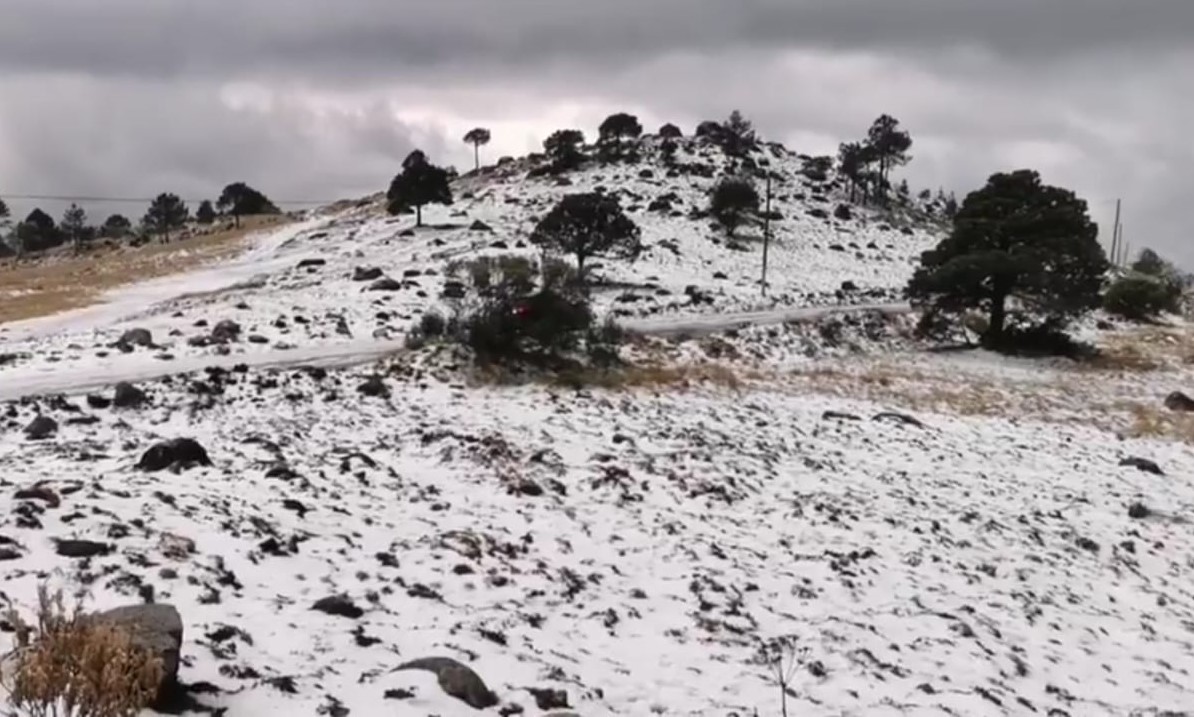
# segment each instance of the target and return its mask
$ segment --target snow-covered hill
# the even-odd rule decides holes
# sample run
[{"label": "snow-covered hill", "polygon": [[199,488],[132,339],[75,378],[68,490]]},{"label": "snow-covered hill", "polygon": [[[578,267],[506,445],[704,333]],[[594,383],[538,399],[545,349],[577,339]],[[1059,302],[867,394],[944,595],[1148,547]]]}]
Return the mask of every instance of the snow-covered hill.
[{"label": "snow-covered hill", "polygon": [[[30,397],[0,406],[0,591],[27,608],[40,582],[89,590],[95,609],[149,600],[178,606],[184,625],[182,678],[199,708],[235,715],[622,715],[779,716],[782,702],[766,646],[786,642],[781,671],[794,664],[787,702],[790,715],[1144,715],[1193,705],[1194,546],[1191,450],[1157,435],[1194,429],[1159,408],[1166,393],[1194,381],[1183,329],[1150,344],[1166,362],[1087,369],[971,354],[925,354],[907,336],[909,317],[859,317],[731,331],[723,336],[631,346],[641,372],[622,389],[477,386],[432,351],[347,369],[235,367],[238,355],[310,351],[400,336],[424,311],[441,305],[451,261],[519,248],[534,220],[560,193],[601,185],[624,194],[652,249],[638,263],[606,265],[602,306],[658,317],[881,298],[907,280],[912,258],[936,238],[929,229],[887,230],[863,209],[851,221],[817,219],[807,210],[840,202],[811,200],[799,158],[778,150],[772,165],[784,174],[779,212],[770,297],[759,295],[756,245],[734,250],[688,214],[713,180],[691,174],[669,179],[656,163],[573,173],[568,186],[526,177],[526,163],[459,180],[456,206],[426,213],[433,227],[411,232],[412,218],[386,218],[373,206],[318,216],[267,236],[235,263],[129,289],[88,312],[8,328],[0,384],[220,357],[226,365],[84,395]],[[195,439],[208,459],[164,468],[143,458],[156,444]],[[394,290],[368,290],[380,278],[353,280],[358,268],[395,279]],[[680,217],[646,208],[669,191]],[[715,300],[689,303],[689,284]],[[860,291],[833,295],[848,280]]]}]

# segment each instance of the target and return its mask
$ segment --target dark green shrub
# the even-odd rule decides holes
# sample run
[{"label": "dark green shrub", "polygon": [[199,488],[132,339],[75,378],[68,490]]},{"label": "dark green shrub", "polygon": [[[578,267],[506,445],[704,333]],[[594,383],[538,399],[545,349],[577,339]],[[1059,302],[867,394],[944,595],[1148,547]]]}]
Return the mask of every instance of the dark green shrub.
[{"label": "dark green shrub", "polygon": [[1167,312],[1175,313],[1180,311],[1182,292],[1180,286],[1172,281],[1144,274],[1131,274],[1118,279],[1108,288],[1103,298],[1103,308],[1112,314],[1133,321],[1144,321],[1154,319]]}]

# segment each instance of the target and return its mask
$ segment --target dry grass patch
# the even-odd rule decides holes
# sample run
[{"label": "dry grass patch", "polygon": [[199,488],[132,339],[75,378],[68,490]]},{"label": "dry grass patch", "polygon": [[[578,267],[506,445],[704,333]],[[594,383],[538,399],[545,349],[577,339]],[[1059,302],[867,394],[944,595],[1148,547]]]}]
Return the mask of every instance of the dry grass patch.
[{"label": "dry grass patch", "polygon": [[1194,414],[1172,411],[1166,408],[1134,402],[1122,402],[1114,406],[1112,410],[1117,410],[1127,418],[1127,427],[1121,431],[1127,438],[1156,438],[1177,440],[1188,443],[1194,442]]},{"label": "dry grass patch", "polygon": [[35,717],[135,717],[153,702],[162,679],[163,669],[160,659],[135,646],[131,636],[117,627],[87,619],[78,605],[70,611],[65,607],[61,590],[51,595],[43,585],[39,590],[39,606],[36,625],[27,624],[15,610],[10,609],[6,618],[14,628],[16,649],[5,671],[3,683],[11,704],[22,714]]},{"label": "dry grass patch", "polygon": [[289,220],[281,215],[243,218],[240,229],[214,232],[164,244],[153,243],[137,247],[122,246],[114,249],[98,249],[81,254],[63,253],[23,261],[9,260],[0,263],[0,323],[47,316],[93,304],[107,291],[128,284],[178,273],[235,256],[244,249],[246,236],[256,231],[285,225]]}]

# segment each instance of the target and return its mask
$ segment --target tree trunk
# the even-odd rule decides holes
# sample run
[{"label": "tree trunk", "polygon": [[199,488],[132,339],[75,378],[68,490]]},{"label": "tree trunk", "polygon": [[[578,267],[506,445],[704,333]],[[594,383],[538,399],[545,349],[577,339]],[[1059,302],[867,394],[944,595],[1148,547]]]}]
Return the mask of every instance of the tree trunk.
[{"label": "tree trunk", "polygon": [[474,142],[475,164],[475,171],[479,171],[479,144]]},{"label": "tree trunk", "polygon": [[992,298],[988,326],[982,337],[983,344],[987,347],[996,347],[1002,339],[1006,321],[1006,295],[998,294]]},{"label": "tree trunk", "polygon": [[416,227],[422,227],[421,209],[421,205],[416,205]]}]

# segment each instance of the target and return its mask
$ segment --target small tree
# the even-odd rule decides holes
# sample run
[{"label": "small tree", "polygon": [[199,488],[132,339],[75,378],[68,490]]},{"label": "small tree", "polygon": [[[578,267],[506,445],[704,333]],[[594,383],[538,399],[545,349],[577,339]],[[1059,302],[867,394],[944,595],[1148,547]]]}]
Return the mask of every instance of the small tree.
[{"label": "small tree", "polygon": [[182,227],[189,217],[189,211],[185,203],[176,195],[172,193],[161,193],[151,203],[142,221],[148,231],[160,234],[163,242],[168,242],[170,231]]},{"label": "small tree", "polygon": [[42,251],[59,245],[62,241],[62,234],[52,218],[45,212],[39,208],[34,208],[23,222],[17,225],[15,234],[18,254],[33,251]]},{"label": "small tree", "polygon": [[738,177],[730,177],[722,180],[715,185],[710,196],[710,211],[719,224],[724,228],[728,236],[733,236],[736,230],[746,219],[749,215],[758,211],[760,203],[760,197],[754,185],[748,180]]},{"label": "small tree", "polygon": [[1138,273],[1156,277],[1167,277],[1174,274],[1175,270],[1172,264],[1164,259],[1156,252],[1149,248],[1144,248],[1139,254],[1136,260],[1131,266],[1131,270]]},{"label": "small tree", "polygon": [[491,131],[485,128],[478,127],[471,130],[464,135],[463,140],[465,143],[470,144],[474,147],[475,161],[475,171],[480,169],[479,154],[479,147],[488,144],[491,140]]},{"label": "small tree", "polygon": [[216,202],[216,206],[220,211],[233,215],[235,227],[240,227],[240,217],[264,214],[277,214],[280,210],[262,193],[243,182],[235,182],[225,186]]},{"label": "small tree", "polygon": [[544,149],[550,160],[554,171],[560,172],[578,168],[584,159],[584,155],[581,148],[584,143],[584,135],[580,130],[570,129],[563,129],[552,133],[544,142]]},{"label": "small tree", "polygon": [[616,199],[599,193],[578,193],[564,196],[548,214],[541,219],[529,238],[534,244],[572,256],[576,262],[578,283],[585,285],[585,264],[590,257],[635,258],[641,251],[641,230],[624,212]]},{"label": "small tree", "polygon": [[642,136],[643,128],[638,119],[633,115],[622,112],[608,116],[599,127],[598,152],[604,161],[615,161],[625,156],[625,144],[627,140],[633,140]]},{"label": "small tree", "polygon": [[195,217],[197,222],[202,225],[209,225],[213,223],[218,216],[210,200],[203,200],[197,208]]},{"label": "small tree", "polygon": [[60,223],[60,228],[65,237],[70,241],[76,251],[80,250],[85,239],[87,231],[86,214],[84,210],[76,204],[72,203],[66,210]]},{"label": "small tree", "polygon": [[735,158],[742,158],[757,147],[758,139],[752,123],[744,118],[740,111],[734,109],[722,127],[720,141],[723,151],[728,155]]},{"label": "small tree", "polygon": [[893,167],[905,165],[912,158],[906,153],[912,145],[912,140],[908,132],[902,130],[897,119],[885,113],[875,120],[868,132],[867,143],[872,149],[878,166],[880,198],[885,200],[887,196],[886,187],[890,186],[890,172]]},{"label": "small tree", "polygon": [[660,145],[660,154],[665,166],[670,167],[674,166],[678,149],[678,144],[674,138],[668,137],[663,140]]},{"label": "small tree", "polygon": [[120,239],[131,233],[132,227],[131,221],[126,217],[120,214],[112,214],[104,222],[100,230],[100,235],[106,238]]},{"label": "small tree", "polygon": [[1154,319],[1165,313],[1177,313],[1181,311],[1182,289],[1179,283],[1167,277],[1140,273],[1134,273],[1118,279],[1109,287],[1103,299],[1103,307],[1110,313],[1134,321],[1146,321]]},{"label": "small tree", "polygon": [[864,157],[862,144],[858,142],[843,143],[839,146],[838,161],[839,172],[848,180],[850,188],[850,198],[852,202],[856,201],[857,190],[863,185],[865,167],[863,161]]},{"label": "small tree", "polygon": [[724,131],[723,124],[712,120],[706,120],[699,123],[695,129],[694,136],[699,139],[704,139],[716,144],[720,144]]},{"label": "small tree", "polygon": [[428,204],[452,205],[453,199],[450,184],[450,175],[446,169],[431,164],[422,150],[413,150],[402,163],[403,171],[394,177],[387,192],[387,212],[393,215],[399,214],[411,208],[416,210],[416,226],[422,227],[422,208]]},{"label": "small tree", "polygon": [[665,139],[678,139],[683,137],[683,132],[679,127],[671,123],[667,123],[660,127],[657,133],[660,138]]},{"label": "small tree", "polygon": [[6,223],[10,217],[10,212],[9,208],[2,198],[0,198],[0,224]]},{"label": "small tree", "polygon": [[1086,203],[1068,190],[1043,184],[1035,170],[993,174],[984,187],[967,195],[955,218],[952,231],[936,248],[925,252],[907,290],[914,305],[935,314],[957,314],[976,307],[989,316],[982,340],[987,347],[1004,348],[1004,333],[1013,304],[1029,314],[1042,317],[1052,326],[1063,327],[1066,321],[1100,305],[1101,289],[1109,264],[1097,237],[1097,228],[1088,215]]}]

